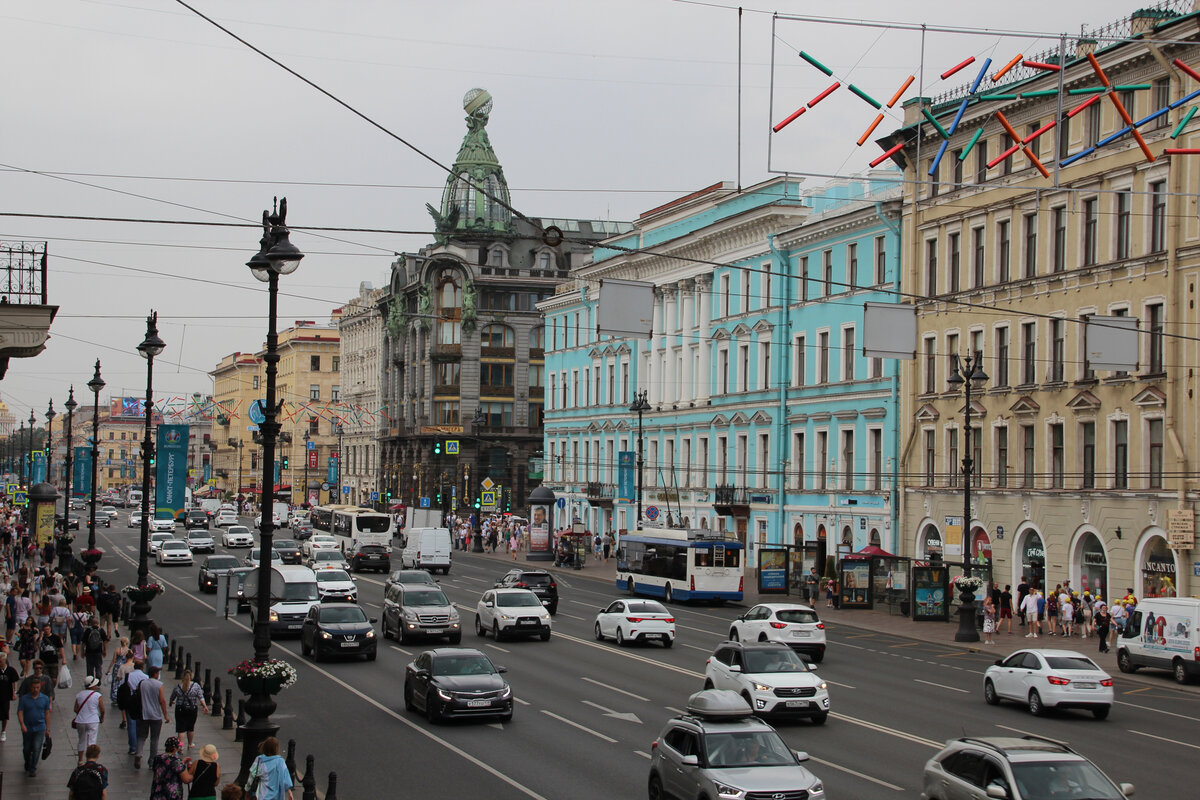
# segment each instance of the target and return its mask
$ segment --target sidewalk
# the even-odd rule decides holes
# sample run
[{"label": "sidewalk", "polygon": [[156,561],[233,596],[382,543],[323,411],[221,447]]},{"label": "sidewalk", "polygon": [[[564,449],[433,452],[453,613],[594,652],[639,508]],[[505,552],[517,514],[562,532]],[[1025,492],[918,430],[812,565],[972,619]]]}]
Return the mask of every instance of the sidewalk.
[{"label": "sidewalk", "polygon": [[[74,698],[83,685],[83,660],[68,662],[72,672],[73,684],[72,689],[56,689],[56,697],[50,719],[50,734],[53,740],[52,753],[46,761],[41,761],[35,778],[27,777],[23,767],[21,730],[17,720],[16,703],[12,703],[6,741],[0,744],[0,798],[28,800],[62,800],[68,796],[67,781],[76,765],[77,733],[71,727]],[[107,676],[101,686],[106,708],[105,722],[100,726],[97,741],[102,751],[99,761],[109,772],[108,799],[113,800],[149,797],[151,782],[148,748],[140,770],[133,769],[133,756],[127,755],[128,747],[127,730],[119,728],[121,714],[109,700],[109,686]],[[224,783],[236,774],[241,745],[233,743],[234,730],[222,730],[222,718],[200,713],[195,728],[195,748],[181,753],[196,760],[203,744],[215,744],[220,754]],[[159,746],[174,733],[174,716],[172,712],[172,723],[164,724]],[[168,695],[176,684],[172,673],[166,674],[164,686]],[[20,670],[14,656],[12,660],[14,668]]]},{"label": "sidewalk", "polygon": [[[948,622],[916,621],[884,606],[874,609],[843,609],[826,607],[823,597],[814,604],[821,619],[832,626],[842,626],[980,653],[991,654],[1001,658],[1016,650],[1028,647],[1072,650],[1085,654],[1111,675],[1121,675],[1122,679],[1162,689],[1174,689],[1200,695],[1200,686],[1193,684],[1185,686],[1177,684],[1167,673],[1158,671],[1125,675],[1120,673],[1116,663],[1115,646],[1107,653],[1098,653],[1098,640],[1094,638],[1051,636],[1044,634],[1035,640],[1024,638],[1028,629],[1020,626],[1017,619],[1013,620],[1012,633],[1002,632],[995,634],[996,645],[984,645],[982,631],[978,643],[961,643],[954,640],[959,621],[953,614]],[[588,578],[607,584],[616,594],[615,581],[617,560],[613,556],[606,564],[602,558],[589,557],[581,569],[555,567],[552,561],[525,561],[525,552],[520,552],[515,562],[508,553],[482,554],[497,562],[497,568],[510,569],[517,565],[546,570],[566,577],[575,576]],[[795,589],[791,595],[759,594],[757,585],[748,574],[744,591],[745,608],[764,602],[803,602],[801,594]]]}]

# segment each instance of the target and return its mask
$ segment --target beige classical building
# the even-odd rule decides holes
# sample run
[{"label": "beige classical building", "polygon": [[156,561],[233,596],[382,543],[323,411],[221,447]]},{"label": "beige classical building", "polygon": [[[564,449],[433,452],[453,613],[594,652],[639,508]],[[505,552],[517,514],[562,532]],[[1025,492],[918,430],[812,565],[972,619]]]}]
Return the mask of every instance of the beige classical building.
[{"label": "beige classical building", "polygon": [[[999,586],[1029,580],[1118,596],[1131,587],[1139,596],[1197,591],[1191,547],[1168,547],[1168,515],[1187,528],[1197,496],[1197,400],[1194,396],[1200,315],[1196,308],[1200,239],[1195,196],[1200,189],[1200,156],[1164,156],[1165,147],[1200,147],[1200,123],[1170,138],[1194,99],[1138,127],[1154,160],[1127,134],[1072,160],[1126,125],[1107,94],[1068,118],[1061,116],[1091,96],[1069,91],[1101,86],[1087,55],[1091,50],[1113,85],[1136,87],[1115,93],[1137,121],[1199,89],[1200,84],[1172,63],[1175,58],[1200,68],[1200,18],[1138,11],[1131,23],[1138,38],[1100,47],[1090,41],[1068,42],[1060,91],[1058,72],[1027,70],[983,85],[982,98],[969,105],[932,179],[928,174],[943,137],[921,117],[921,102],[949,129],[967,89],[906,105],[905,126],[889,139],[904,142],[905,167],[903,285],[918,307],[917,358],[902,364],[901,473],[907,475],[901,521],[904,555],[962,561],[963,456],[972,456],[975,467],[967,542],[972,560],[989,562]],[[1087,319],[1098,316],[1137,317],[1137,365],[1128,371],[1096,369],[1089,359],[1098,346]],[[988,378],[971,399],[972,452],[964,453],[964,397],[947,383],[958,357],[979,352]],[[996,166],[986,165],[1014,144],[998,114],[1002,113],[1023,139],[1057,119],[1060,123]],[[1049,178],[1033,168],[1029,153],[1046,165]]]},{"label": "beige classical building", "polygon": [[351,489],[343,499],[351,503],[370,503],[375,492],[379,503],[387,502],[387,486],[382,479],[379,451],[380,434],[383,429],[381,371],[384,322],[379,305],[388,292],[364,282],[360,285],[359,294],[342,308],[338,328],[340,343],[342,400],[345,406],[345,419],[342,446],[345,454],[342,485]]}]

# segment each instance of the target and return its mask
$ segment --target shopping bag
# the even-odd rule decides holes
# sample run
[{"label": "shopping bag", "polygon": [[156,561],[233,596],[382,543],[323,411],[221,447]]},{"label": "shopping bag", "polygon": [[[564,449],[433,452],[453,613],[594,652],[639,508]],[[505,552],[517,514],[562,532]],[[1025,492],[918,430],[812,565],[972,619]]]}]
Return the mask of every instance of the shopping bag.
[{"label": "shopping bag", "polygon": [[60,668],[58,676],[57,685],[59,689],[68,689],[72,687],[72,678],[69,669],[65,663]]},{"label": "shopping bag", "polygon": [[41,754],[41,759],[44,760],[48,759],[52,750],[52,740],[50,734],[46,732]]}]

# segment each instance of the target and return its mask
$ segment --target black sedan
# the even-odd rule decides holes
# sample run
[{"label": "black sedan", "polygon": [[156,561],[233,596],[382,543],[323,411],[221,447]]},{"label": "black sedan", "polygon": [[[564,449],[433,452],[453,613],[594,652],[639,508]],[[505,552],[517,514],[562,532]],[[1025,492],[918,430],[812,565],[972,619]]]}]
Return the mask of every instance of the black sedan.
[{"label": "black sedan", "polygon": [[97,526],[101,526],[107,528],[111,527],[112,518],[106,514],[105,514],[97,510],[96,521]]},{"label": "black sedan", "polygon": [[438,722],[448,717],[459,716],[498,716],[504,722],[512,719],[514,705],[512,689],[502,675],[507,669],[495,666],[485,654],[473,648],[440,648],[422,653],[407,666],[403,693],[406,711],[422,710],[431,722]]},{"label": "black sedan", "polygon": [[59,516],[57,518],[57,524],[60,529],[73,530],[80,530],[80,518],[76,515],[70,514],[65,517]]},{"label": "black sedan", "polygon": [[273,548],[279,555],[284,564],[288,564],[297,565],[301,564],[303,559],[299,543],[291,539],[275,539],[273,543]]},{"label": "black sedan", "polygon": [[232,570],[240,566],[240,561],[233,555],[212,555],[204,559],[199,570],[198,577],[198,587],[201,592],[217,592],[218,575],[227,574]]},{"label": "black sedan", "polygon": [[306,616],[301,630],[301,650],[303,655],[313,657],[315,662],[332,655],[365,655],[367,660],[374,661],[377,654],[376,637],[373,625],[376,620],[367,616],[360,606],[350,603],[331,603],[312,606]]}]

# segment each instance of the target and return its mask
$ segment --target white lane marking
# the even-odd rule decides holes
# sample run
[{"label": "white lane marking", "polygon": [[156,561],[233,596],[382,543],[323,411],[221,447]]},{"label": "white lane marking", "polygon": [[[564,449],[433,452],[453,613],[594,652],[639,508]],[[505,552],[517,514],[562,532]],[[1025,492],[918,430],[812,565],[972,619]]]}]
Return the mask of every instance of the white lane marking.
[{"label": "white lane marking", "polygon": [[944,746],[943,742],[938,742],[886,726],[869,722],[831,711],[831,717],[872,730],[894,736],[918,744],[924,745],[939,751]]},{"label": "white lane marking", "polygon": [[964,690],[959,688],[937,683],[919,679],[914,679],[915,682],[956,692],[970,694],[969,690]]},{"label": "white lane marking", "polygon": [[462,580],[471,581],[481,583],[487,583],[491,582],[494,583],[494,581],[489,581],[485,579],[464,575],[457,575],[455,579]]},{"label": "white lane marking", "polygon": [[596,686],[607,689],[644,702],[650,702],[649,698],[644,697],[597,680],[585,676],[580,679]]},{"label": "white lane marking", "polygon": [[1165,742],[1176,744],[1194,749],[1200,750],[1200,745],[1192,744],[1185,742],[1135,730],[1129,729],[1128,732]]},{"label": "white lane marking", "polygon": [[610,653],[672,671],[691,677],[703,680],[704,675],[695,671],[673,665],[635,654],[631,652],[615,649],[604,644],[558,632],[557,637],[586,646],[595,648]]},{"label": "white lane marking", "polygon": [[817,757],[810,754],[809,756],[810,760],[840,771],[853,775],[859,778],[896,791],[903,791],[903,787],[898,786],[881,780],[866,774]]},{"label": "white lane marking", "polygon": [[1032,736],[1036,738],[1040,738],[1039,735],[1025,730],[999,724],[996,724],[996,727],[1016,733],[1026,736]]},{"label": "white lane marking", "polygon": [[713,648],[706,648],[677,641],[674,643],[680,646],[710,654],[712,653]]},{"label": "white lane marking", "polygon": [[1192,721],[1196,721],[1200,722],[1200,718],[1185,715],[1146,706],[1120,701],[1114,701],[1114,704],[1121,705],[1162,714]]},{"label": "white lane marking", "polygon": [[514,696],[514,700],[521,705],[528,706],[532,704],[528,701]]},{"label": "white lane marking", "polygon": [[413,653],[409,651],[395,645],[389,645],[390,648],[405,655],[411,656]]},{"label": "white lane marking", "polygon": [[641,751],[634,751],[635,754],[643,757],[649,760],[653,757],[648,753]]},{"label": "white lane marking", "polygon": [[543,709],[541,713],[551,717],[580,730],[611,743],[617,743],[617,740],[611,738],[592,730],[585,726],[576,722]]},{"label": "white lane marking", "polygon": [[598,710],[608,717],[641,724],[642,722],[635,713],[623,712],[618,712],[590,701],[584,700],[582,703]]},{"label": "white lane marking", "polygon": [[682,715],[685,713],[683,710],[673,707],[664,707],[666,710],[678,715]]},{"label": "white lane marking", "polygon": [[575,600],[570,600],[566,602],[576,605],[583,606],[590,609],[596,609],[599,608],[592,603],[586,603],[581,601]]},{"label": "white lane marking", "polygon": [[857,688],[854,686],[826,679],[822,679],[827,683],[842,688],[853,690]]},{"label": "white lane marking", "polygon": [[507,649],[498,646],[490,643],[485,646],[505,653],[510,653],[511,651]]},{"label": "white lane marking", "polygon": [[573,619],[582,621],[586,621],[586,618],[574,615],[568,614],[565,612],[559,612],[562,616]]}]

